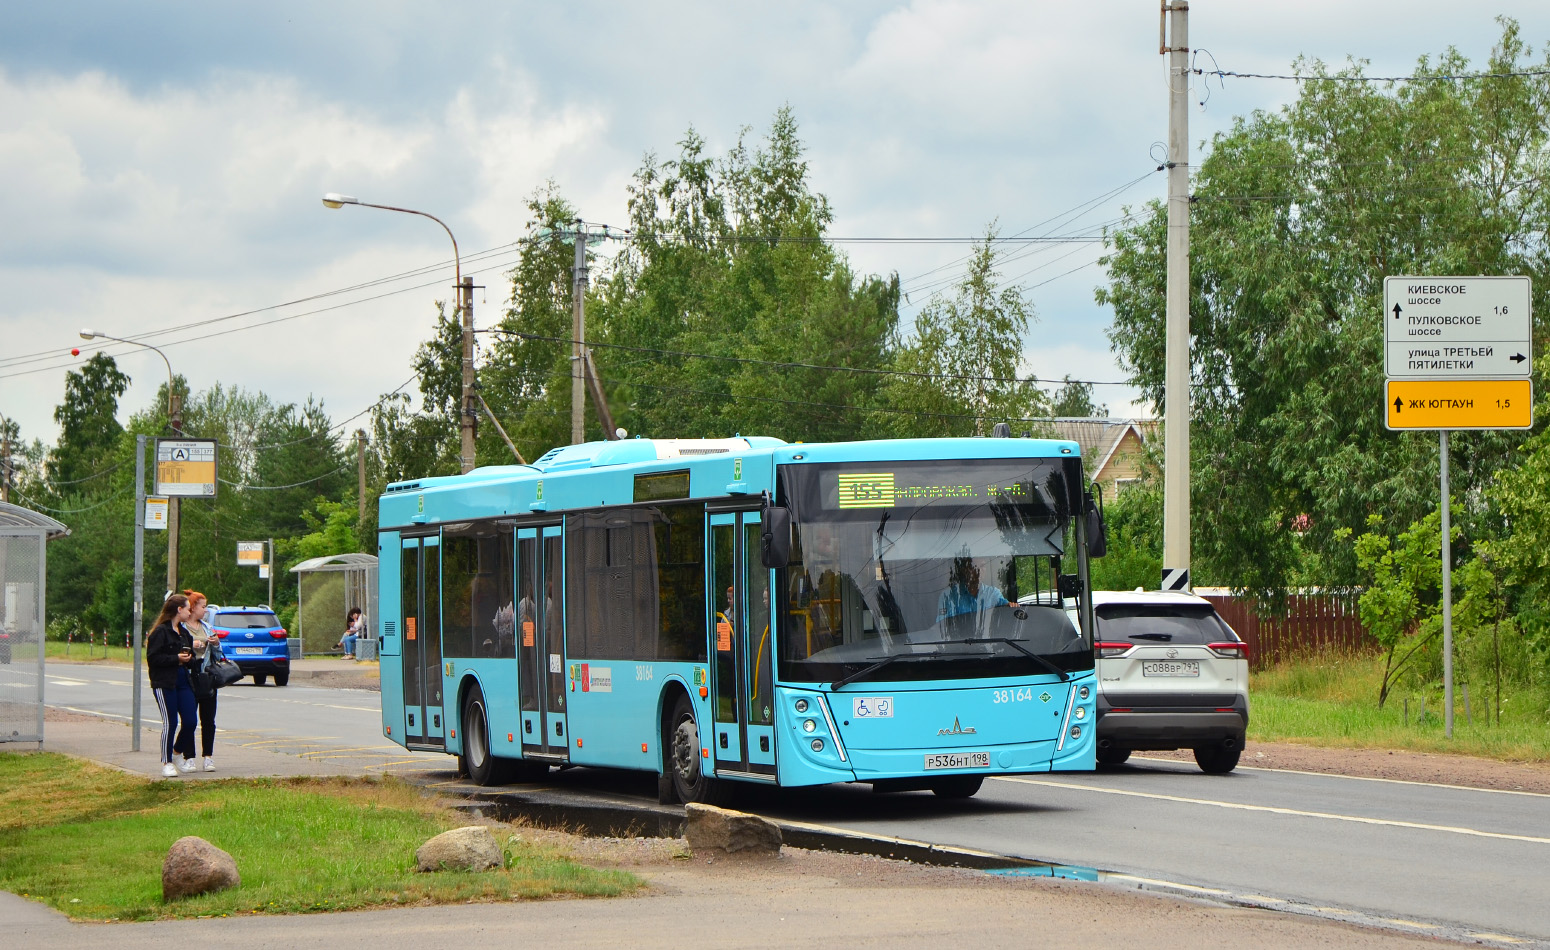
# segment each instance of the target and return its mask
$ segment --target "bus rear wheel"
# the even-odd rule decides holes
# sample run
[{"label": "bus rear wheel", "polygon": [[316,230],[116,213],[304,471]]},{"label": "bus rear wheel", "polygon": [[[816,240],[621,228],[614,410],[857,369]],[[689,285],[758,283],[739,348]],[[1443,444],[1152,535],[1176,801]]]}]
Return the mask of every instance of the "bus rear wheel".
[{"label": "bus rear wheel", "polygon": [[664,747],[668,753],[666,765],[674,792],[681,802],[720,805],[726,804],[731,798],[731,789],[727,783],[707,775],[702,765],[710,760],[704,758],[693,707],[687,696],[680,692],[675,701],[672,713],[667,723]]},{"label": "bus rear wheel", "polygon": [[936,796],[951,799],[965,799],[973,797],[981,788],[983,781],[983,775],[962,775],[934,780],[930,788]]}]

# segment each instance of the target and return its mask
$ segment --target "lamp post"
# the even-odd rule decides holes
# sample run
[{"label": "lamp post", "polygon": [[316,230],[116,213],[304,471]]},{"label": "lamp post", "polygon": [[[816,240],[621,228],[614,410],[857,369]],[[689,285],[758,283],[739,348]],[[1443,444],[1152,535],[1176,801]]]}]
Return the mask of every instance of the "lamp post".
[{"label": "lamp post", "polygon": [[462,333],[462,393],[460,409],[460,457],[461,471],[466,473],[474,469],[477,414],[475,404],[474,340],[472,278],[465,279],[461,274],[460,257],[455,237],[445,222],[428,213],[411,209],[364,202],[357,198],[336,193],[328,193],[321,198],[324,206],[333,210],[351,205],[418,215],[434,221],[444,229],[453,245]]},{"label": "lamp post", "polygon": [[[168,414],[170,427],[175,436],[182,436],[181,398],[176,391],[170,362],[160,348],[138,341],[115,337],[102,332],[84,328],[79,332],[83,340],[102,339],[142,347],[154,351],[163,359],[168,371]],[[166,589],[170,592],[177,592],[180,527],[180,498],[173,494],[168,500],[168,556]]]}]

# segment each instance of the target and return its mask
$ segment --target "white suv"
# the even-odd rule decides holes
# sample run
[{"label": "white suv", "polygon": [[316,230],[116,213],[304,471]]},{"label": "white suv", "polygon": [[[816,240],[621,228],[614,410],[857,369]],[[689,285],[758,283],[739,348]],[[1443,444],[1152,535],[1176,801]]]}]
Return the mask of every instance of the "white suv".
[{"label": "white suv", "polygon": [[1099,685],[1097,700],[1097,760],[1100,765],[1123,764],[1132,751],[1192,749],[1199,768],[1208,773],[1227,773],[1236,767],[1244,743],[1248,716],[1248,648],[1206,600],[1192,594],[1138,590],[1134,592],[1094,592],[1096,669]]}]

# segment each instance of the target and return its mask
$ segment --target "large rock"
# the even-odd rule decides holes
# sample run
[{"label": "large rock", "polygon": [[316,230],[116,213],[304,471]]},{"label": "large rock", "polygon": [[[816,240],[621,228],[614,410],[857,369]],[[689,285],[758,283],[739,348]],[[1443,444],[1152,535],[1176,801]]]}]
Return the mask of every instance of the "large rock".
[{"label": "large rock", "polygon": [[231,855],[197,836],[187,836],[177,840],[168,851],[162,870],[163,899],[169,901],[238,886],[241,881],[235,862]]},{"label": "large rock", "polygon": [[468,826],[444,832],[426,841],[415,853],[418,871],[459,870],[481,871],[504,866],[504,851],[487,827],[480,826]]},{"label": "large rock", "polygon": [[782,844],[782,837],[779,827],[762,817],[709,805],[691,803],[686,806],[686,825],[685,836],[691,851],[718,850],[729,852],[747,851],[778,853]]}]

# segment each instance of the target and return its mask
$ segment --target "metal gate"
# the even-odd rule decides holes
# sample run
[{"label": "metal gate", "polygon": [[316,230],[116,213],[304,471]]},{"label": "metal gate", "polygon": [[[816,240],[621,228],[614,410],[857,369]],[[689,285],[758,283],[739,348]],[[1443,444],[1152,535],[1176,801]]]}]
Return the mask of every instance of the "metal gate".
[{"label": "metal gate", "polygon": [[37,512],[0,502],[0,742],[44,742],[44,656],[46,556],[46,541],[70,533],[63,524]]}]

